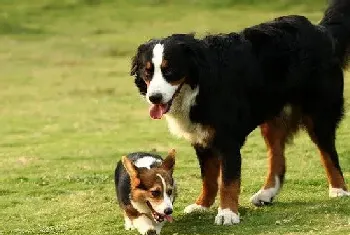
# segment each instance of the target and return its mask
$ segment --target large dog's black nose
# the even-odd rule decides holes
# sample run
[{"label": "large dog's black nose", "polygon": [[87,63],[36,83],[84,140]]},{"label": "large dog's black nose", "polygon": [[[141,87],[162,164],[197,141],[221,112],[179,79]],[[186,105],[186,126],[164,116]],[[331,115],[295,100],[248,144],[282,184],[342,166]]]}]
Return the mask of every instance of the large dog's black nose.
[{"label": "large dog's black nose", "polygon": [[173,213],[173,212],[172,208],[167,208],[164,210],[164,214],[169,215]]},{"label": "large dog's black nose", "polygon": [[149,96],[150,103],[151,102],[154,104],[159,104],[161,103],[163,98],[161,93],[155,93]]}]

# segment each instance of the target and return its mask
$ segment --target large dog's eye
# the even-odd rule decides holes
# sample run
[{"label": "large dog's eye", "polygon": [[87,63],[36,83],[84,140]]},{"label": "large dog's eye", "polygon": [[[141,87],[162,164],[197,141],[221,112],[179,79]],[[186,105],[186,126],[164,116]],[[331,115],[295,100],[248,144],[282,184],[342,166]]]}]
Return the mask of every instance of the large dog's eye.
[{"label": "large dog's eye", "polygon": [[163,74],[165,77],[169,77],[173,75],[173,72],[169,69],[165,69],[163,70]]},{"label": "large dog's eye", "polygon": [[167,191],[167,195],[170,195],[168,196],[172,195],[173,191],[172,189],[168,189]]},{"label": "large dog's eye", "polygon": [[151,80],[153,72],[153,68],[145,68],[144,79],[144,80],[149,81]]},{"label": "large dog's eye", "polygon": [[173,69],[172,69],[169,67],[163,67],[162,69],[162,73],[164,77],[168,77],[166,78],[172,77],[174,76],[174,72]]},{"label": "large dog's eye", "polygon": [[156,197],[160,197],[161,195],[161,191],[159,190],[154,190],[152,191],[151,192],[152,196],[156,198]]},{"label": "large dog's eye", "polygon": [[151,79],[151,75],[147,73],[146,73],[144,77],[144,80],[149,82]]}]

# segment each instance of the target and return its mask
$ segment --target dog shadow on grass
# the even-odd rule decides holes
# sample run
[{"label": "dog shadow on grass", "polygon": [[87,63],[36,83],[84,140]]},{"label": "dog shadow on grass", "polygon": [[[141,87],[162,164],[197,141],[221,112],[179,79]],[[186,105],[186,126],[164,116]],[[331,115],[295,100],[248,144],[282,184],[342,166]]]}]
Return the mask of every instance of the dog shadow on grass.
[{"label": "dog shadow on grass", "polygon": [[[272,205],[263,207],[256,207],[252,206],[244,207],[240,207],[239,211],[241,220],[240,224],[232,226],[219,226],[214,224],[215,217],[217,212],[216,207],[204,213],[183,214],[183,213],[175,215],[174,223],[168,224],[162,229],[162,234],[177,234],[192,235],[196,234],[201,235],[213,235],[218,234],[223,235],[242,234],[273,233],[282,234],[288,231],[309,231],[313,230],[315,226],[319,228],[328,221],[325,216],[332,218],[337,217],[344,218],[349,217],[350,213],[348,209],[348,205],[350,201],[350,197],[346,198],[320,200],[313,202],[298,201],[284,202],[276,202]],[[336,224],[328,226],[338,226]]]}]

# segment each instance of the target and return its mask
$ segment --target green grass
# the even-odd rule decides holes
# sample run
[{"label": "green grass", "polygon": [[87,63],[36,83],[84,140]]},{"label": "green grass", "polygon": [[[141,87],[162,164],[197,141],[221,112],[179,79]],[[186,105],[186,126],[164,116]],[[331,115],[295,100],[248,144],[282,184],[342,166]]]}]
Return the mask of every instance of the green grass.
[{"label": "green grass", "polygon": [[[240,213],[242,220],[240,225],[232,227],[219,227],[214,225],[215,207],[209,213],[201,215],[185,215],[181,212],[185,206],[193,202],[200,188],[200,178],[198,165],[194,152],[187,142],[173,138],[168,132],[165,121],[151,121],[148,115],[147,106],[138,95],[129,74],[130,59],[138,44],[152,37],[164,36],[174,32],[196,32],[200,35],[210,32],[229,32],[286,14],[304,14],[316,23],[321,18],[323,5],[315,0],[315,5],[299,4],[289,7],[284,6],[292,1],[280,1],[272,6],[235,6],[239,1],[222,1],[226,4],[213,6],[214,1],[204,3],[180,1],[179,5],[169,1],[146,1],[142,6],[126,1],[70,0],[61,1],[47,0],[1,0],[0,5],[0,218],[0,234],[136,234],[124,231],[121,214],[116,204],[113,182],[113,172],[116,163],[123,154],[137,150],[156,150],[163,153],[174,146],[178,152],[175,176],[179,185],[179,197],[175,206],[175,223],[166,225],[162,234],[348,234],[350,230],[350,198],[329,199],[326,178],[316,150],[305,134],[300,134],[287,150],[288,169],[286,183],[274,206],[263,208],[254,208],[249,202],[249,198],[263,183],[266,170],[266,150],[258,130],[252,133],[243,150],[243,176]],[[338,132],[338,148],[345,177],[350,180],[350,121],[348,113]],[[346,77],[346,97],[350,97],[350,76]]]}]

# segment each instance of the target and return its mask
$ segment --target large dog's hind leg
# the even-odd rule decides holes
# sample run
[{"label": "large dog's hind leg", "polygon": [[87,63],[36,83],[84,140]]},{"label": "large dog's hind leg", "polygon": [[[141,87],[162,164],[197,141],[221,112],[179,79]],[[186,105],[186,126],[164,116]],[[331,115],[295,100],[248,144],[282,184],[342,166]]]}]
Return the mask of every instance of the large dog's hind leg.
[{"label": "large dog's hind leg", "polygon": [[211,149],[203,148],[199,146],[195,146],[195,148],[201,171],[202,181],[202,189],[200,194],[195,203],[188,206],[184,209],[184,213],[200,212],[205,211],[214,203],[218,190],[218,180],[220,165],[219,159],[218,158]]},{"label": "large dog's hind leg", "polygon": [[304,119],[304,124],[306,127],[311,139],[317,146],[319,150],[321,157],[322,162],[324,166],[327,175],[329,186],[329,196],[332,197],[350,196],[350,192],[348,192],[346,186],[342,171],[339,162],[337,151],[335,146],[336,130],[337,123],[340,118],[332,118],[332,112],[324,112],[323,115],[314,116],[314,117],[309,116]]},{"label": "large dog's hind leg", "polygon": [[251,202],[256,206],[261,206],[271,204],[274,198],[278,193],[283,184],[286,169],[285,158],[285,148],[287,140],[297,131],[298,127],[299,113],[296,108],[292,109],[293,108],[288,105],[289,111],[285,109],[280,115],[272,120],[265,123],[260,126],[262,136],[263,136],[267,147],[268,163],[269,167],[268,172],[264,186],[255,194],[251,198]]}]

